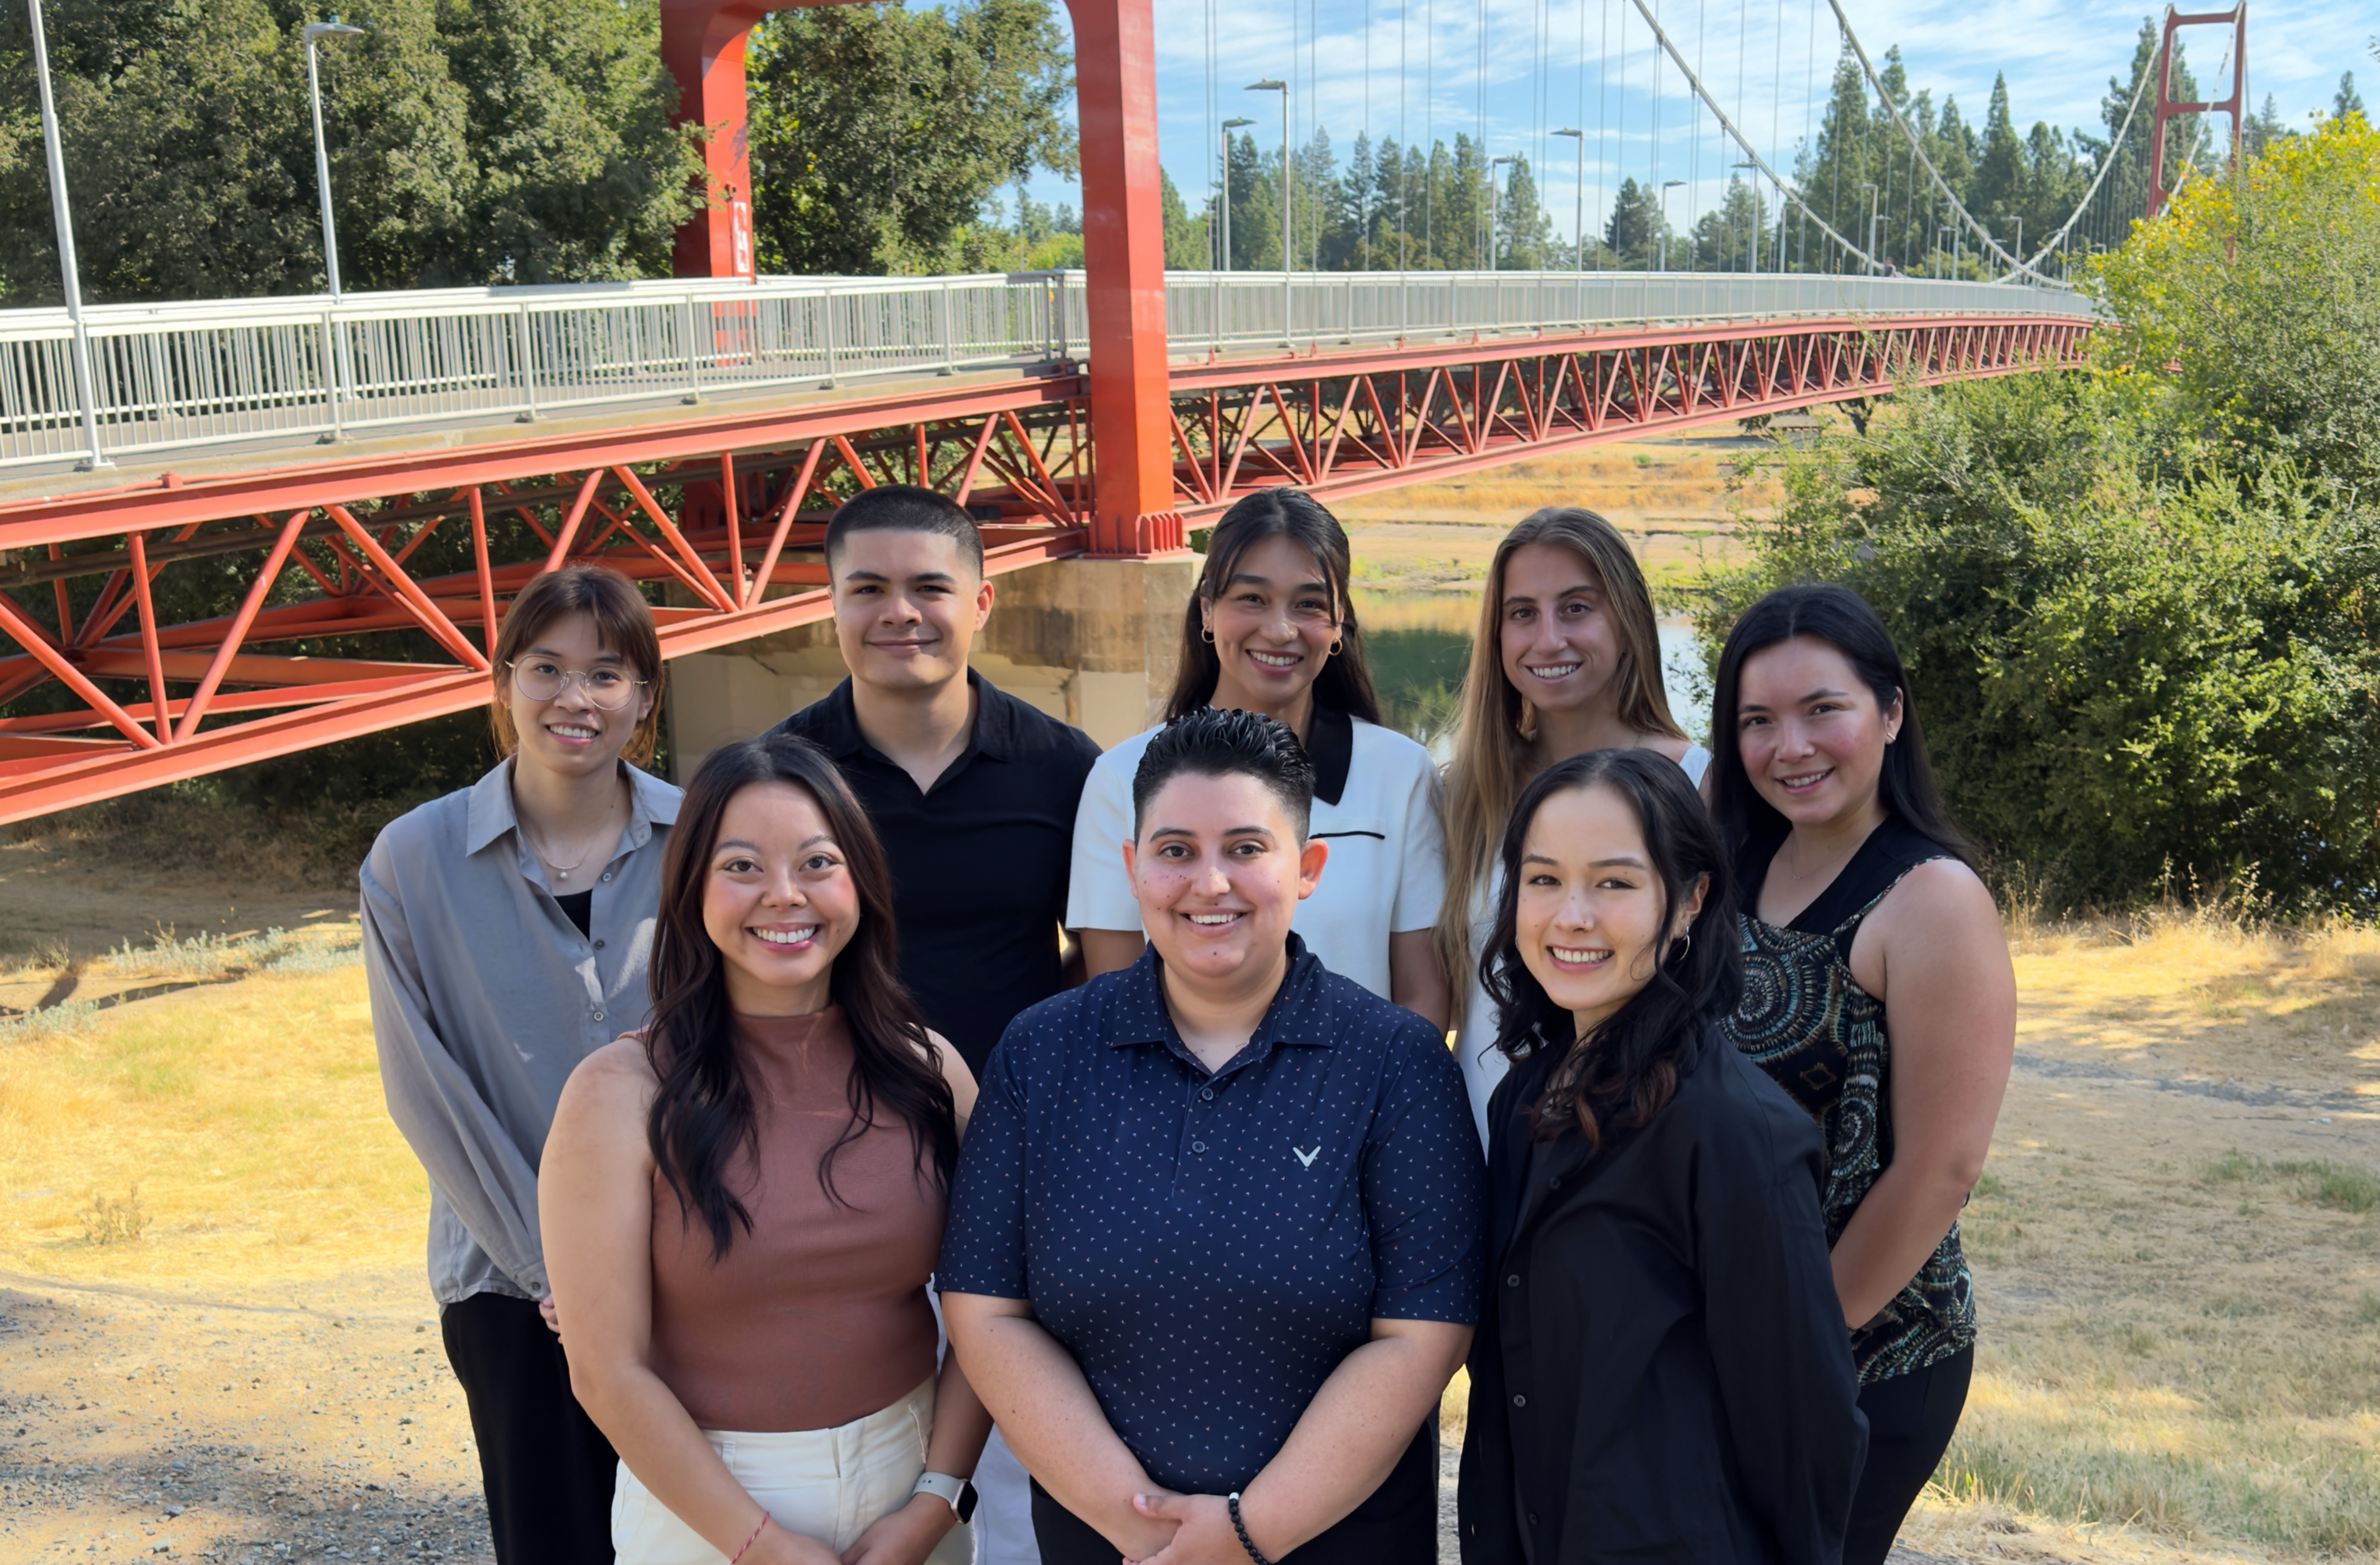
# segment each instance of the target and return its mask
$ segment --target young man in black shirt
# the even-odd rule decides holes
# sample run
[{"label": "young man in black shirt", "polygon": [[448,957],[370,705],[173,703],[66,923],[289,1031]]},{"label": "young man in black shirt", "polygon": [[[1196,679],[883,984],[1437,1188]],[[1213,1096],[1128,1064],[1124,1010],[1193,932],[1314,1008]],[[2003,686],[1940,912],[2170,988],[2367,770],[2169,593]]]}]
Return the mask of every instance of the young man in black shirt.
[{"label": "young man in black shirt", "polygon": [[850,676],[828,696],[787,719],[778,730],[814,740],[837,759],[883,841],[894,883],[902,976],[929,1020],[978,1072],[1014,1015],[1066,987],[1060,949],[1075,807],[1098,747],[1086,734],[1007,695],[967,667],[968,653],[993,604],[976,523],[948,498],[920,487],[883,486],[865,491],[837,510],[825,536],[838,642]]},{"label": "young man in black shirt", "polygon": [[[990,616],[994,588],[983,576],[981,539],[973,519],[948,498],[920,487],[883,486],[864,491],[836,511],[825,536],[838,641],[850,678],[779,726],[821,745],[837,761],[882,838],[893,880],[902,977],[928,1019],[980,1076],[991,1049],[1016,1013],[1068,987],[1060,949],[1076,805],[1099,747],[1084,734],[1002,692],[966,666],[973,639]],[[985,1458],[983,1503],[976,1520],[978,1565],[1036,1560],[1024,1475],[996,1437]]]}]

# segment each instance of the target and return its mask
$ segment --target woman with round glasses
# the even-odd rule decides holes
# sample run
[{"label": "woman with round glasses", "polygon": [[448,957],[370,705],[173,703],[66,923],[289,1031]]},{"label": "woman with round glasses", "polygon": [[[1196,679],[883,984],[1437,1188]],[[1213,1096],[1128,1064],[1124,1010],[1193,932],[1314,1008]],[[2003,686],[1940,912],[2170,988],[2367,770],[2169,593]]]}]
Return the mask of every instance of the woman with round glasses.
[{"label": "woman with round glasses", "polygon": [[465,1393],[480,1452],[496,1554],[502,1565],[609,1559],[616,1457],[574,1399],[553,1320],[538,1219],[538,1167],[564,1085],[579,1061],[643,1021],[663,849],[678,810],[679,790],[640,769],[655,749],[662,666],[654,621],[637,586],[608,569],[581,565],[536,576],[510,604],[492,659],[491,719],[504,760],[474,785],[419,807],[383,829],[360,873],[367,975],[384,1090],[392,1115],[427,1171],[432,1190],[428,1258],[447,1355]]},{"label": "woman with round glasses", "polygon": [[[1382,725],[1350,590],[1350,549],[1344,531],[1322,504],[1297,490],[1271,489],[1241,499],[1219,521],[1185,615],[1175,685],[1164,713],[1167,722],[1205,707],[1262,713],[1291,728],[1306,750],[1316,772],[1310,834],[1329,847],[1329,870],[1296,911],[1293,928],[1325,967],[1445,1027],[1450,990],[1431,935],[1443,891],[1443,850],[1435,766],[1421,745]],[[1146,946],[1141,917],[1123,859],[1134,831],[1132,782],[1154,728],[1107,751],[1092,768],[1076,814],[1066,926],[1080,932],[1089,977],[1130,966]]]}]

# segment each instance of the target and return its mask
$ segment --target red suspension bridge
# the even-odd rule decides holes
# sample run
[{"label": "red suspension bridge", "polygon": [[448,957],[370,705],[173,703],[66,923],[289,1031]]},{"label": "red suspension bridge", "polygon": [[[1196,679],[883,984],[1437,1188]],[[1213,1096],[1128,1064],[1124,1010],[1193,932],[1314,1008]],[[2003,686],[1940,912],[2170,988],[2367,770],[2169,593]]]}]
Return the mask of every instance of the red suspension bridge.
[{"label": "red suspension bridge", "polygon": [[[1074,0],[1087,271],[1061,276],[908,280],[752,280],[740,136],[711,138],[714,207],[680,242],[682,283],[55,312],[0,320],[0,822],[473,708],[486,700],[489,655],[509,599],[538,572],[593,560],[660,587],[662,639],[674,659],[827,619],[822,524],[842,495],[891,481],[946,491],[982,517],[992,573],[1075,557],[1150,559],[1183,551],[1186,527],[1270,484],[1342,497],[1587,444],[1938,383],[2074,365],[2093,324],[2086,306],[2049,288],[1848,276],[1166,274],[1161,262],[1150,0]],[[758,6],[664,7],[691,113],[741,124],[741,42]],[[364,637],[379,656],[326,655]],[[203,574],[215,596],[174,588]]]}]

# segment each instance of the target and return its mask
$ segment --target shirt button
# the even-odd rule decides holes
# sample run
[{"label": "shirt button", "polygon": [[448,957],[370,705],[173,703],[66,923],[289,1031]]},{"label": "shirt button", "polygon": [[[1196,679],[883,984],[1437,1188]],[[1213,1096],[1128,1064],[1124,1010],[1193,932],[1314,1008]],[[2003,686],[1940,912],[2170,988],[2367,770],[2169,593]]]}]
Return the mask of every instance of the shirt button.
[{"label": "shirt button", "polygon": [[1536,1513],[1529,1513],[1527,1519],[1528,1524],[1534,1528],[1539,1525],[1539,1521]]},{"label": "shirt button", "polygon": [[602,950],[605,946],[605,941],[600,938],[592,941],[592,948],[596,950]]},{"label": "shirt button", "polygon": [[1518,1407],[1525,1407],[1526,1400],[1524,1395],[1517,1394],[1512,1397],[1513,1406]]},{"label": "shirt button", "polygon": [[1212,1100],[1215,1095],[1212,1086],[1202,1087],[1199,1097],[1203,1100]]},{"label": "shirt button", "polygon": [[1510,1274],[1506,1280],[1508,1287],[1518,1288],[1521,1284],[1521,1279],[1519,1274]]},{"label": "shirt button", "polygon": [[1549,1188],[1553,1190],[1559,1190],[1561,1186],[1562,1182],[1560,1178],[1557,1177],[1549,1180]]},{"label": "shirt button", "polygon": [[1193,1141],[1192,1149],[1195,1154],[1203,1154],[1207,1149],[1204,1141]]},{"label": "shirt button", "polygon": [[600,1022],[605,1020],[605,1013],[600,1010],[593,1013],[593,1020]]},{"label": "shirt button", "polygon": [[613,877],[612,872],[606,870],[600,878],[601,881],[607,883]]}]

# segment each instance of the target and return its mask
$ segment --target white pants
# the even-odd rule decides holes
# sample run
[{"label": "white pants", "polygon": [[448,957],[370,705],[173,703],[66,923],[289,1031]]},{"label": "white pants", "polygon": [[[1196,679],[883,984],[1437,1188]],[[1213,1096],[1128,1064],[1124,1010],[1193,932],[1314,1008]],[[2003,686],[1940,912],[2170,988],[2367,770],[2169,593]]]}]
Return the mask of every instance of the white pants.
[{"label": "white pants", "polygon": [[975,1546],[973,1565],[1039,1565],[1040,1556],[1032,1523],[1029,1479],[996,1427],[990,1436],[974,1476],[979,1502],[974,1519]]},{"label": "white pants", "polygon": [[[873,1414],[832,1429],[774,1433],[703,1432],[729,1472],[784,1531],[817,1540],[839,1554],[850,1548],[869,1524],[909,1503],[924,1464],[932,1425],[935,1381],[930,1378],[904,1399]],[[623,1462],[618,1470],[611,1527],[617,1565],[721,1565],[726,1558],[657,1500]]]}]

